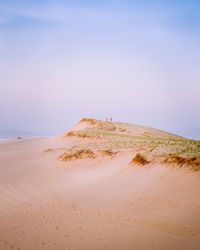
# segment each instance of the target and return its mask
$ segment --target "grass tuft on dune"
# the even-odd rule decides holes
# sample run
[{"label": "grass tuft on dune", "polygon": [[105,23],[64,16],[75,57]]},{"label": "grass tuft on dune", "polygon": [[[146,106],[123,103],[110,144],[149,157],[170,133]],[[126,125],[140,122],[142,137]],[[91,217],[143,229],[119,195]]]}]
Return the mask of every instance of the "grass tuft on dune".
[{"label": "grass tuft on dune", "polygon": [[137,155],[132,159],[131,164],[142,165],[143,166],[149,163],[149,161],[145,158],[146,157],[142,155],[138,153],[139,154],[135,154]]},{"label": "grass tuft on dune", "polygon": [[95,159],[99,156],[106,157],[113,157],[119,152],[115,152],[111,150],[100,150],[82,149],[77,149],[73,147],[73,148],[68,149],[68,150],[59,156],[59,160],[64,161],[71,161],[85,159]]},{"label": "grass tuft on dune", "polygon": [[59,158],[60,160],[64,161],[68,161],[80,159],[86,159],[90,158],[95,159],[96,157],[93,151],[87,149],[84,149],[80,150],[69,150],[61,155]]},{"label": "grass tuft on dune", "polygon": [[166,158],[166,159],[162,162],[167,163],[171,165],[183,167],[182,166],[190,167],[189,168],[195,171],[199,171],[200,169],[200,158],[194,157],[183,157],[176,155],[171,155],[167,157]]}]

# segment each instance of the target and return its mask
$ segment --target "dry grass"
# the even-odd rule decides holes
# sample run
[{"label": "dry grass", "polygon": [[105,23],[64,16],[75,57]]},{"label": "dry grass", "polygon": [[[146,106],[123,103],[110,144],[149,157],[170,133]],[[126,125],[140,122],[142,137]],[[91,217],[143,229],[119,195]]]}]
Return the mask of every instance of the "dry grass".
[{"label": "dry grass", "polygon": [[99,156],[108,157],[112,157],[118,153],[119,152],[112,152],[114,151],[107,149],[109,150],[98,150],[94,151],[90,149],[83,148],[81,149],[76,148],[72,148],[70,149],[61,155],[58,159],[62,161],[70,161],[84,159],[95,159]]},{"label": "dry grass", "polygon": [[80,122],[84,122],[91,125],[95,125],[99,123],[100,121],[97,120],[92,118],[82,118],[84,119],[80,120]]},{"label": "dry grass", "polygon": [[75,136],[75,132],[74,131],[70,131],[65,135],[70,137],[72,136]]},{"label": "dry grass", "polygon": [[181,167],[185,165],[185,166],[189,167],[193,170],[195,171],[199,171],[200,169],[200,158],[194,157],[190,158],[192,157],[183,157],[175,155],[171,155],[167,157],[163,162],[163,163],[167,163],[172,165],[176,165]]},{"label": "dry grass", "polygon": [[90,137],[90,136],[84,133],[77,132],[73,131],[69,131],[66,136],[70,137],[77,136],[75,137],[85,138]]},{"label": "dry grass", "polygon": [[125,128],[120,128],[119,126],[119,131],[123,133],[127,131],[127,129]]},{"label": "dry grass", "polygon": [[49,149],[44,150],[44,153],[47,153],[55,151],[55,149],[51,148],[47,148]]},{"label": "dry grass", "polygon": [[135,154],[137,155],[132,159],[131,164],[135,164],[144,166],[145,165],[149,163],[149,161],[147,161],[147,159],[142,155],[138,153],[139,154]]},{"label": "dry grass", "polygon": [[98,150],[99,153],[103,156],[113,156],[117,154],[117,152],[113,152],[112,150],[108,149],[106,150]]},{"label": "dry grass", "polygon": [[80,150],[70,150],[62,154],[59,158],[61,161],[70,161],[74,160],[87,159],[89,158],[94,159],[96,158],[95,153],[91,150],[87,149],[84,149]]},{"label": "dry grass", "polygon": [[101,130],[107,132],[105,131],[110,131],[111,132],[116,130],[117,128],[113,123],[109,122],[100,122],[97,126],[97,130],[98,128],[101,132]]}]

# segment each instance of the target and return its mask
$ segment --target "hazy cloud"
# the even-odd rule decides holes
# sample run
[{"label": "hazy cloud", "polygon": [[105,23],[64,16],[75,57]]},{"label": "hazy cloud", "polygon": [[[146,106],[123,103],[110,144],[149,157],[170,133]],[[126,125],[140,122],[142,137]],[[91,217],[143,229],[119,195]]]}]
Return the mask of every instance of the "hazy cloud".
[{"label": "hazy cloud", "polygon": [[[4,17],[0,23],[0,109],[1,119],[0,128],[8,128],[40,132],[58,133],[62,132],[83,116],[95,116],[103,119],[107,116],[113,116],[114,120],[119,120],[144,124],[163,129],[190,137],[200,138],[200,120],[198,114],[200,109],[199,92],[200,69],[199,32],[195,29],[184,28],[184,23],[180,21],[185,12],[180,7],[176,17],[172,7],[177,8],[177,6],[169,6],[165,9],[152,6],[148,9],[144,6],[133,6],[132,4],[116,5],[112,3],[108,5],[80,4],[73,5],[54,2],[43,2],[43,4],[31,2],[25,5],[21,1],[21,5],[11,4],[0,4],[0,16]],[[19,21],[23,17],[23,21]]]}]

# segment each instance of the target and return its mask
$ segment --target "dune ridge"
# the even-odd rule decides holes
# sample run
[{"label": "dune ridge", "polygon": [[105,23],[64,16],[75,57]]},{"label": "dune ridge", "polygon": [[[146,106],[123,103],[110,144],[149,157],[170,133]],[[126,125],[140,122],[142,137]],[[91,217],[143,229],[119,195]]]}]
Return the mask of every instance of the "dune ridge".
[{"label": "dune ridge", "polygon": [[[77,154],[81,150],[89,150],[94,157],[96,149],[104,150],[133,151],[134,156],[131,162],[134,163],[135,157],[142,162],[142,157],[145,164],[155,162],[173,166],[185,166],[195,171],[200,171],[200,141],[191,140],[172,134],[159,130],[143,126],[124,123],[117,123],[101,121],[90,118],[84,118],[71,130],[66,133],[63,138],[77,137],[85,140],[80,140],[70,148],[68,152],[64,153],[70,155],[70,150],[74,154],[77,150]],[[60,159],[62,159],[61,155]]]}]

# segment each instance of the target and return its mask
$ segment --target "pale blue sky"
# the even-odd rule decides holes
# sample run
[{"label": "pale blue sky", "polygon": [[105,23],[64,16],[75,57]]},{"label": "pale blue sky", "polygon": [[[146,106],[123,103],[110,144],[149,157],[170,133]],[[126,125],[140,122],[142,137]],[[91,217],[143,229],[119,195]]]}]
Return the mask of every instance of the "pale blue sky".
[{"label": "pale blue sky", "polygon": [[38,1],[20,1],[0,0],[0,129],[16,129],[51,134],[62,133],[82,117],[95,117],[103,120],[106,116],[112,116],[114,120],[142,124],[165,130],[192,138],[200,139],[200,46],[200,1],[144,1]]}]

